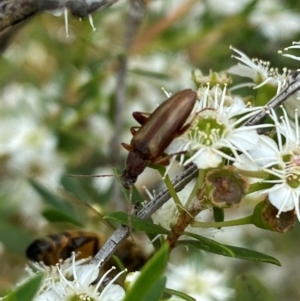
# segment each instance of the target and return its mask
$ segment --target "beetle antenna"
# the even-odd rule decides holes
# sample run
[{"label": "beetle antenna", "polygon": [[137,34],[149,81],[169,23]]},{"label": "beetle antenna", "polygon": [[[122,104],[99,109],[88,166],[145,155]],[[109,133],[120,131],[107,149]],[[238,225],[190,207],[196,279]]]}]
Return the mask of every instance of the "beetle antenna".
[{"label": "beetle antenna", "polygon": [[70,177],[81,177],[90,178],[105,177],[119,177],[116,175],[82,175],[72,174],[67,175]]}]

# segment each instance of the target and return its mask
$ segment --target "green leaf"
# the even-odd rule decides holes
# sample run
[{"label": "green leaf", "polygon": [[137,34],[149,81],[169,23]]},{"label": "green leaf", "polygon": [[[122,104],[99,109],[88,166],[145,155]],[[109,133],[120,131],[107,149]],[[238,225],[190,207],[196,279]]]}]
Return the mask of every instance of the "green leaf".
[{"label": "green leaf", "polygon": [[38,274],[29,280],[25,283],[21,285],[16,289],[12,291],[6,296],[4,300],[7,301],[31,301],[34,297],[40,286],[43,276],[43,274]]},{"label": "green leaf", "polygon": [[66,213],[70,213],[73,211],[71,206],[62,199],[56,196],[49,191],[43,186],[34,180],[30,179],[29,178],[29,182],[31,185],[35,190],[43,199],[46,203]]},{"label": "green leaf", "polygon": [[166,293],[177,296],[184,300],[189,301],[196,301],[196,299],[182,292],[177,291],[172,289],[166,288],[165,291]]},{"label": "green leaf", "polygon": [[89,196],[86,192],[82,187],[82,184],[80,180],[74,177],[70,178],[72,177],[65,175],[61,178],[61,184],[65,190],[75,196],[76,196],[76,198],[83,200],[90,200]]},{"label": "green leaf", "polygon": [[246,5],[245,6],[241,12],[240,14],[246,17],[256,8],[258,1],[259,0],[255,0],[251,1]]},{"label": "green leaf", "polygon": [[54,208],[47,208],[42,211],[42,214],[48,221],[56,223],[54,222],[57,222],[70,223],[80,227],[84,227],[83,223],[82,223],[78,220],[72,216],[56,209]]},{"label": "green leaf", "polygon": [[25,248],[30,244],[33,239],[33,237],[23,230],[10,222],[3,216],[1,216],[0,221],[0,241],[4,244],[7,249],[17,254],[23,255],[24,257],[25,252]]},{"label": "green leaf", "polygon": [[166,283],[166,278],[163,274],[163,276],[159,277],[152,287],[150,289],[140,301],[159,301],[164,292]]},{"label": "green leaf", "polygon": [[178,244],[189,245],[208,252],[222,255],[232,257],[234,257],[234,254],[231,249],[224,245],[220,243],[202,236],[192,233],[188,232],[184,232],[184,234],[188,235],[196,239],[197,240],[180,240],[176,243]]},{"label": "green leaf", "polygon": [[129,215],[124,212],[116,211],[117,212],[113,212],[110,214],[105,216],[104,219],[113,220],[111,221],[116,221],[124,225],[131,227],[140,231],[144,231],[148,233],[157,234],[169,234],[169,230],[166,229],[158,225],[154,224],[151,220],[147,219],[142,219],[136,216]]},{"label": "green leaf", "polygon": [[223,222],[224,220],[224,210],[223,208],[213,207],[213,211],[214,221],[217,222]]},{"label": "green leaf", "polygon": [[281,264],[277,259],[273,257],[254,250],[238,247],[226,245],[224,245],[234,253],[234,256],[232,257],[248,260],[261,262],[270,263],[276,265],[281,266]]},{"label": "green leaf", "polygon": [[177,244],[188,245],[193,246],[202,250],[213,253],[225,256],[254,261],[264,262],[273,264],[281,266],[280,262],[275,258],[271,256],[249,249],[221,244],[213,240],[188,232],[183,233],[190,236],[198,240],[181,240],[177,242]]},{"label": "green leaf", "polygon": [[140,193],[139,192],[135,185],[132,185],[131,187],[131,191],[127,189],[119,182],[120,183],[122,192],[125,198],[128,202],[130,204],[141,204],[144,200]]},{"label": "green leaf", "polygon": [[201,240],[203,241],[197,240],[179,240],[177,243],[177,245],[181,245],[190,246],[197,248],[204,251],[212,253],[230,257],[234,257],[234,255],[231,250],[226,247],[225,246],[214,241],[210,242],[210,241]]},{"label": "green leaf", "polygon": [[[142,299],[147,297],[152,288],[156,286],[161,287],[162,282],[157,283],[158,280],[164,272],[168,259],[169,248],[166,243],[145,265],[142,269],[141,273],[133,285],[128,291],[124,300],[122,301],[140,301],[151,300],[149,299]],[[153,299],[150,301],[154,301],[157,299]]]},{"label": "green leaf", "polygon": [[[130,74],[131,73],[141,76],[153,78],[156,80],[164,80],[168,79],[168,78],[165,73],[154,72],[146,70],[135,68],[134,68],[130,70]],[[147,78],[146,80],[148,80]]]},{"label": "green leaf", "polygon": [[236,301],[275,301],[274,297],[270,292],[255,276],[247,274],[242,275],[238,276],[235,282]]}]

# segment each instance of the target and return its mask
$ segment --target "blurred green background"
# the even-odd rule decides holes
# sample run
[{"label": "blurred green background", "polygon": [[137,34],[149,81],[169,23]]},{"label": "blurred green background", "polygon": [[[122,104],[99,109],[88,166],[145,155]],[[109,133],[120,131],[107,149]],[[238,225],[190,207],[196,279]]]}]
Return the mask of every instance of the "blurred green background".
[{"label": "blurred green background", "polygon": [[[172,92],[193,86],[191,71],[197,67],[205,73],[224,70],[236,63],[231,57],[230,44],[252,57],[257,57],[271,62],[273,67],[298,69],[297,62],[280,56],[277,51],[300,39],[300,2],[296,0],[284,1],[263,0],[259,1],[239,0],[217,1],[185,0],[148,0],[147,11],[128,57],[128,71],[126,75],[126,96],[123,114],[123,131],[115,134],[115,99],[118,88],[116,77],[122,55],[128,17],[129,2],[122,0],[104,11],[93,14],[94,23],[97,30],[93,31],[87,20],[69,19],[70,37],[66,37],[63,17],[56,17],[49,13],[41,14],[29,20],[16,31],[7,45],[0,41],[2,49],[0,61],[0,115],[2,124],[0,130],[0,247],[0,291],[4,292],[22,277],[25,261],[24,250],[32,239],[64,227],[56,219],[55,210],[60,210],[80,226],[88,228],[98,227],[87,208],[79,206],[82,200],[105,213],[117,208],[127,208],[113,186],[117,182],[112,178],[85,179],[69,178],[67,174],[112,174],[110,167],[123,167],[127,152],[121,148],[111,150],[112,141],[120,140],[129,143],[131,136],[129,128],[136,124],[131,116],[133,111],[152,111],[155,106],[166,98],[160,87]],[[268,233],[250,226],[223,230],[215,234],[215,239],[229,244],[249,247],[276,257],[282,262],[282,267],[231,259],[209,254],[203,259],[207,265],[228,273],[230,286],[239,273],[252,272],[272,291],[278,300],[300,300],[299,245],[298,239],[300,230],[298,225],[287,234]],[[138,186],[157,187],[152,174],[147,173],[137,182]],[[241,208],[236,215],[245,213]]]}]

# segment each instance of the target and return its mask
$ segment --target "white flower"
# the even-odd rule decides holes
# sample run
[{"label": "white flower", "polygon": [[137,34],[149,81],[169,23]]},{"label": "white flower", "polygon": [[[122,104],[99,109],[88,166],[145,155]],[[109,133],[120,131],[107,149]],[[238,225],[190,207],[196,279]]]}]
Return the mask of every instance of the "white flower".
[{"label": "white flower", "polygon": [[100,152],[104,154],[111,155],[109,154],[110,150],[109,146],[114,133],[114,129],[113,127],[105,117],[105,112],[103,115],[97,114],[99,115],[93,115],[88,118],[87,123],[87,129],[92,137],[93,145],[95,145],[95,147],[98,147]]},{"label": "white flower", "polygon": [[[151,217],[154,223],[163,227],[169,230],[176,224],[178,219],[180,215],[180,211],[178,210],[180,205],[176,204],[173,199],[170,199],[154,213],[153,213]],[[185,231],[197,234],[203,236],[207,237],[211,237],[215,234],[216,230],[215,229],[211,229],[199,227],[195,227],[188,225],[185,230]],[[182,207],[185,206],[191,192],[195,184],[194,182],[191,182],[182,190],[177,194],[181,202]],[[201,212],[194,217],[194,221],[199,222],[203,221],[203,218],[207,212]],[[146,192],[152,200],[154,198],[147,189]],[[181,235],[179,239],[186,239],[186,235]]]},{"label": "white flower", "polygon": [[[202,98],[196,106],[196,116],[189,129],[168,147],[167,153],[171,154],[185,151],[191,156],[183,163],[186,165],[192,162],[196,164],[199,169],[204,169],[217,167],[221,163],[223,159],[235,161],[238,156],[238,151],[245,152],[253,148],[260,137],[255,130],[259,127],[265,127],[269,125],[249,126],[241,126],[245,121],[260,110],[260,108],[247,108],[241,99],[232,97],[226,94],[226,85],[222,92],[219,87],[215,86],[211,91],[208,86],[204,91],[201,87],[197,94]],[[184,159],[184,154],[181,157],[181,164]],[[228,154],[228,148],[232,154]]]},{"label": "white flower", "polygon": [[168,264],[166,275],[167,277],[167,282],[166,287],[172,289],[183,292],[199,301],[210,301],[214,300],[218,301],[227,300],[232,294],[232,290],[226,287],[224,284],[225,277],[220,271],[216,271],[211,269],[205,269],[201,268],[194,263],[186,263],[177,266],[170,264]]},{"label": "white flower", "polygon": [[125,295],[125,290],[118,285],[112,284],[119,276],[122,272],[109,282],[102,291],[99,292],[100,287],[103,283],[103,281],[106,277],[114,268],[109,270],[102,276],[100,280],[96,280],[99,274],[100,266],[101,263],[97,264],[89,264],[79,265],[83,261],[75,262],[75,254],[73,253],[71,261],[67,260],[64,264],[49,268],[44,268],[40,264],[40,270],[47,270],[40,289],[34,301],[65,301],[78,300],[111,301],[120,301],[124,299]]},{"label": "white flower", "polygon": [[258,27],[263,35],[268,39],[275,41],[281,39],[287,39],[295,35],[300,30],[299,25],[300,19],[300,15],[294,10],[287,10],[283,3],[276,0],[259,0],[255,8],[250,15],[250,23],[256,27]]},{"label": "white flower", "polygon": [[[300,42],[294,42],[293,41],[292,46],[287,47],[283,50],[287,51],[291,49],[300,49]],[[280,51],[278,52],[284,56],[294,59],[299,61],[300,59],[300,57],[298,56],[293,55],[286,53],[282,53],[282,51]]]},{"label": "white flower", "polygon": [[[297,109],[298,111],[298,115],[297,115],[299,118],[300,106],[300,92],[298,91],[297,91],[287,99],[284,103],[284,107],[285,107],[290,118],[293,119],[295,114],[295,110]],[[283,53],[283,51],[277,51],[284,56],[295,60],[300,61],[300,56],[293,55],[288,53]],[[300,42],[293,42],[291,46],[284,48],[284,51],[288,51],[291,49],[300,49]],[[295,79],[299,80],[299,73]]]},{"label": "white flower", "polygon": [[274,68],[270,68],[270,63],[262,60],[256,59],[251,59],[242,52],[237,49],[233,47],[229,47],[240,56],[233,55],[232,57],[236,59],[242,63],[229,68],[228,72],[242,77],[248,77],[252,79],[255,83],[246,83],[238,86],[234,88],[245,86],[251,86],[255,88],[258,88],[266,84],[277,87],[277,95],[281,91],[282,87],[287,83],[288,77],[288,70],[283,68],[282,73],[279,73],[278,69]]},{"label": "white flower", "polygon": [[[50,278],[48,279],[53,279],[58,281],[60,278],[60,274],[56,265],[49,266],[44,264],[43,262],[30,262],[30,266],[28,266],[25,268],[28,273],[32,276],[39,272],[43,273],[45,279]],[[66,278],[72,277],[74,271],[74,267],[76,270],[80,265],[88,263],[91,259],[91,257],[83,258],[78,260],[74,260],[76,259],[76,254],[72,254],[72,257],[66,259],[60,262],[60,270]]]},{"label": "white flower", "polygon": [[131,272],[127,274],[125,280],[124,284],[126,289],[127,290],[133,286],[133,285],[136,281],[140,275],[142,273],[139,271],[135,271],[137,272]]},{"label": "white flower", "polygon": [[57,139],[48,129],[33,121],[31,118],[18,118],[18,122],[15,119],[7,120],[6,125],[6,132],[9,127],[10,138],[8,137],[3,130],[0,130],[0,146],[2,155],[8,157],[7,162],[8,169],[13,172],[35,178],[39,178],[40,181],[46,183],[49,188],[49,186],[56,187],[64,170],[63,160],[56,154]]},{"label": "white flower", "polygon": [[[260,194],[267,194],[271,203],[279,210],[277,215],[279,216],[281,212],[286,212],[295,209],[299,220],[300,220],[299,202],[300,192],[300,137],[298,119],[295,119],[296,124],[295,129],[292,128],[285,109],[282,106],[283,114],[279,121],[274,111],[271,111],[270,115],[275,124],[277,132],[277,142],[266,136],[261,136],[256,148],[248,152],[253,160],[253,163],[257,164],[257,168],[270,174],[271,179],[269,178],[262,181],[270,186],[259,191]],[[296,111],[294,115],[298,115]]]},{"label": "white flower", "polygon": [[179,212],[176,205],[173,200],[169,200],[155,212],[152,215],[152,219],[154,223],[159,225],[165,228],[166,229],[171,229],[175,224],[179,216]]},{"label": "white flower", "polygon": [[203,75],[201,70],[200,69],[196,69],[192,72],[192,76],[195,82],[200,85],[205,85],[208,83],[215,85],[215,84],[219,84],[223,86],[225,84],[230,84],[232,81],[231,77],[229,76],[227,72],[214,72],[210,69],[208,75]]},{"label": "white flower", "polygon": [[227,2],[226,5],[220,5],[220,4],[219,0],[211,0],[207,2],[207,4],[210,8],[212,10],[216,13],[222,15],[235,15],[240,13],[250,1],[251,0],[232,0]]}]

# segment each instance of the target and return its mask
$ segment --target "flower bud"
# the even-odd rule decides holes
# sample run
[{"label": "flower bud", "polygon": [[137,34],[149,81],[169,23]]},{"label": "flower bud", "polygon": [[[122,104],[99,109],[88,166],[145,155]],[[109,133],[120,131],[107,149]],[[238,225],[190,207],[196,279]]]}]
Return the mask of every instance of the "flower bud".
[{"label": "flower bud", "polygon": [[284,233],[293,228],[295,224],[296,216],[295,210],[285,212],[281,212],[278,217],[278,209],[270,203],[267,196],[265,200],[257,204],[254,210],[252,217],[252,221],[254,225],[260,228],[280,233]]},{"label": "flower bud", "polygon": [[207,85],[208,83],[212,86],[219,84],[222,88],[227,84],[231,84],[232,82],[232,78],[225,72],[214,72],[211,70],[209,70],[209,74],[207,75],[203,75],[200,69],[197,69],[192,72],[192,77],[196,85],[199,87]]},{"label": "flower bud", "polygon": [[248,186],[247,181],[240,175],[238,173],[236,168],[232,166],[226,166],[226,167],[215,169],[213,169],[207,173],[206,178],[206,185],[207,189],[208,201],[215,207],[223,208],[235,206],[239,205],[246,193]]}]

